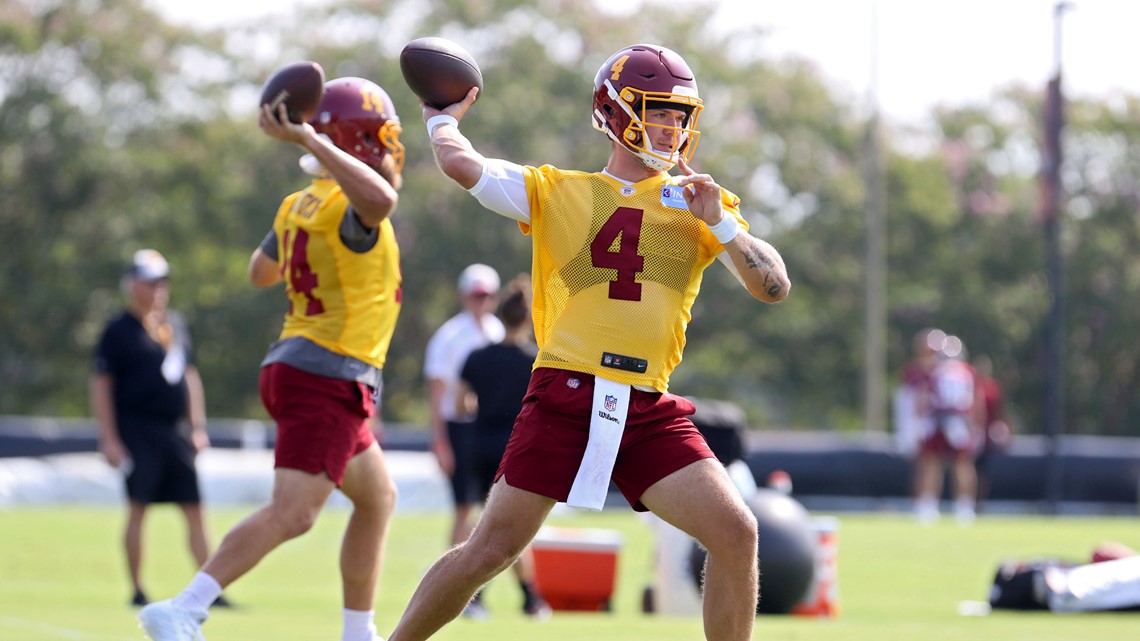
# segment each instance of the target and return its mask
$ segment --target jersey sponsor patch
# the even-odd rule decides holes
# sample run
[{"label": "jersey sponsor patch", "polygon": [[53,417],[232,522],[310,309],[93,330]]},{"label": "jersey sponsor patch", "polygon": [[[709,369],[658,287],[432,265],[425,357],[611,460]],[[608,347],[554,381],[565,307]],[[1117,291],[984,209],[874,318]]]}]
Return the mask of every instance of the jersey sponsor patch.
[{"label": "jersey sponsor patch", "polygon": [[683,187],[672,185],[663,185],[661,193],[661,204],[668,207],[688,210],[688,205],[685,200],[683,194]]}]

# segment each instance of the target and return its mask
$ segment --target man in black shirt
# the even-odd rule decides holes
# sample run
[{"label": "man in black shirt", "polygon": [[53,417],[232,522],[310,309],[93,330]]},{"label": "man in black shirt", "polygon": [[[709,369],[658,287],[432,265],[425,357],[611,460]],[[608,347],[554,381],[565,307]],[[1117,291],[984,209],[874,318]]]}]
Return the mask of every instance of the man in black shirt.
[{"label": "man in black shirt", "polygon": [[[208,558],[209,550],[194,456],[209,445],[205,424],[205,405],[201,380],[192,360],[192,347],[189,332],[178,314],[166,308],[169,292],[169,265],[162,255],[153,249],[138,250],[121,284],[128,300],[126,309],[109,321],[96,350],[90,384],[90,401],[99,432],[99,448],[110,465],[125,472],[128,518],[124,539],[128,568],[134,591],[132,605],[141,606],[148,604],[140,574],[142,551],[142,525],[147,508],[154,503],[177,503],[188,524],[190,551],[199,566]],[[185,419],[190,431],[183,429]]]}]

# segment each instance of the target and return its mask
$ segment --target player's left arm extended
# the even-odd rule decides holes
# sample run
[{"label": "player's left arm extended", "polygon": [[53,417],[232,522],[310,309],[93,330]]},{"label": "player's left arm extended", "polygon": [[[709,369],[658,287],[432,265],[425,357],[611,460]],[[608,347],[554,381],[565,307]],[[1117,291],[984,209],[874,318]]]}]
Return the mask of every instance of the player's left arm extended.
[{"label": "player's left arm extended", "polygon": [[724,245],[725,250],[721,256],[726,255],[740,280],[753,297],[764,302],[773,303],[781,301],[787,297],[791,287],[784,261],[777,250],[769,243],[741,230],[736,237]]}]

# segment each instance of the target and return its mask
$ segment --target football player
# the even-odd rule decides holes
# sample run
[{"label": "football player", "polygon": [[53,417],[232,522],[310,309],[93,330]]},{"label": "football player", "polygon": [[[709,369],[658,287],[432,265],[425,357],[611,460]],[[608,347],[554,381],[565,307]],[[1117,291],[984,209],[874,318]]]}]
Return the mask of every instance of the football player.
[{"label": "football player", "polygon": [[979,443],[981,413],[984,409],[978,389],[978,379],[974,369],[967,361],[965,348],[959,337],[948,335],[941,342],[937,363],[929,370],[929,390],[920,409],[922,416],[922,438],[919,443],[916,464],[916,516],[922,523],[931,523],[939,517],[938,500],[942,493],[942,482],[946,466],[952,469],[955,487],[955,518],[960,525],[968,525],[974,521],[977,481],[973,457]]},{"label": "football player", "polygon": [[485,509],[469,540],[441,557],[423,579],[389,641],[422,641],[459,614],[479,587],[510,565],[533,537],[557,501],[588,509],[601,509],[611,478],[636,511],[650,510],[698,540],[709,552],[706,570],[704,624],[707,638],[721,641],[750,639],[757,605],[757,524],[753,515],[689,417],[695,410],[690,400],[668,393],[669,376],[681,360],[685,328],[706,267],[719,259],[756,299],[773,304],[788,296],[790,284],[782,258],[770,244],[748,233],[737,197],[689,165],[699,139],[697,124],[704,107],[691,69],[677,53],[660,46],[639,44],[618,50],[599,68],[594,82],[593,125],[608,138],[612,153],[604,170],[594,173],[521,165],[482,156],[460,132],[458,123],[476,99],[477,89],[441,111],[425,106],[423,111],[438,167],[489,209],[515,221],[532,240],[533,320],[539,350],[529,387]]},{"label": "football player", "polygon": [[304,147],[301,166],[315,177],[309,186],[283,199],[271,230],[250,258],[249,275],[254,286],[265,287],[282,282],[289,305],[279,340],[271,345],[261,365],[260,386],[262,400],[277,426],[274,485],[271,502],[232,528],[209,560],[178,596],[146,607],[138,614],[144,628],[154,641],[190,641],[199,638],[208,606],[224,588],[246,573],[277,546],[308,531],[335,487],[341,490],[354,507],[343,537],[340,561],[343,590],[343,641],[373,641],[377,638],[373,612],[384,547],[397,492],[369,423],[377,408],[382,382],[382,370],[401,304],[399,253],[390,218],[396,206],[404,155],[398,118],[388,95],[376,83],[350,76],[329,81],[317,114],[310,123],[290,124],[282,104],[277,114],[262,106],[258,125],[268,136]]}]

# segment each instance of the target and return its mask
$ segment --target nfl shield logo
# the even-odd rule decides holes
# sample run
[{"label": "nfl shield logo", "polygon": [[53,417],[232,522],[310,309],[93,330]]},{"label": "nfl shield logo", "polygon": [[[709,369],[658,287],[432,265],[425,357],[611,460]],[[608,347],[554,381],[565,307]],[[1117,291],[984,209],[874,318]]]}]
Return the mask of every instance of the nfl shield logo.
[{"label": "nfl shield logo", "polygon": [[567,380],[567,386],[572,389],[576,389],[580,386],[580,382],[578,378],[572,377]]},{"label": "nfl shield logo", "polygon": [[612,412],[616,410],[617,402],[617,398],[611,395],[606,395],[604,401],[604,406],[607,411]]}]

